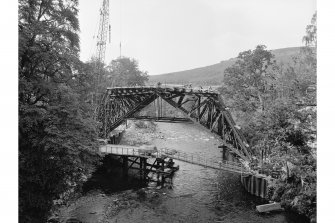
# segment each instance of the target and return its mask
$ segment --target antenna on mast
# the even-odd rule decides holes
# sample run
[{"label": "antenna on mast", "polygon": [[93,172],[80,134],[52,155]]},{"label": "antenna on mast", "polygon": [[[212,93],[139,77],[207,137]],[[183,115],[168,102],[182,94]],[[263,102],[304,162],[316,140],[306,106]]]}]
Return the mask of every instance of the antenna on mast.
[{"label": "antenna on mast", "polygon": [[120,42],[120,59],[122,54],[121,53],[122,52],[121,49],[122,45],[121,44],[121,40]]}]

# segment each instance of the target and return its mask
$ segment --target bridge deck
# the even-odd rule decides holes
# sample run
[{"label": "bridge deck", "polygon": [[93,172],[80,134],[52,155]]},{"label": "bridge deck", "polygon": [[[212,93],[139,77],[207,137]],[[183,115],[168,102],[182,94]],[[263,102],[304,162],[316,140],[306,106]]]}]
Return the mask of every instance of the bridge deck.
[{"label": "bridge deck", "polygon": [[223,160],[222,162],[212,159],[207,159],[195,154],[191,154],[165,148],[164,149],[160,149],[156,152],[151,154],[146,153],[138,147],[134,146],[120,145],[115,145],[110,144],[99,147],[100,153],[112,154],[122,156],[138,157],[155,158],[162,157],[166,157],[197,165],[209,168],[226,171],[235,173],[248,174],[249,171],[245,169],[241,163]]},{"label": "bridge deck", "polygon": [[113,96],[120,95],[133,95],[153,93],[159,91],[157,92],[172,93],[181,93],[189,95],[198,94],[213,96],[217,95],[219,93],[215,90],[204,89],[198,88],[189,88],[178,86],[167,86],[163,87],[151,86],[136,86],[132,87],[117,87],[107,88],[108,95],[109,94]]},{"label": "bridge deck", "polygon": [[135,146],[121,145],[108,144],[106,145],[100,146],[99,151],[104,154],[110,154],[122,156],[141,157],[149,158],[152,157],[147,155],[147,154],[142,153],[139,151],[139,147]]}]

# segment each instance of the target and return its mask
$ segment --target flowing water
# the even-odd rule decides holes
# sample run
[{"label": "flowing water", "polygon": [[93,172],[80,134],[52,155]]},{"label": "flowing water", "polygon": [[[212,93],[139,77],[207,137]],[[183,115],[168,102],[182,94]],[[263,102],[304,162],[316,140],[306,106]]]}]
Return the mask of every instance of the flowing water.
[{"label": "flowing water", "polygon": [[[243,188],[240,183],[240,178],[239,174],[220,171],[191,164],[175,160],[176,165],[180,165],[180,169],[174,175],[171,189],[164,188],[162,192],[166,193],[165,197],[154,206],[157,222],[189,222],[195,223],[206,222],[264,223],[269,222],[274,223],[309,222],[296,215],[285,212],[266,214],[260,214],[256,212],[256,205],[267,203],[266,201],[249,194]],[[181,123],[157,123],[156,133],[160,137],[146,137],[152,140],[148,142],[155,145],[159,148],[165,148],[174,149],[188,153],[194,153],[206,158],[221,160],[222,156],[219,148],[220,142],[214,138],[212,134],[205,131],[199,126],[191,124]],[[113,173],[113,177],[105,176],[104,172],[97,172],[86,185],[87,191],[98,189],[106,193],[110,193],[141,186],[135,181],[120,182],[121,177],[117,178],[117,172]],[[127,137],[134,139],[134,137],[127,134],[126,133],[121,143],[127,142]],[[149,221],[143,220],[143,222],[156,222],[156,221]],[[146,138],[145,134],[139,137]]]},{"label": "flowing water", "polygon": [[[182,222],[255,222],[270,222],[274,223],[299,222],[306,222],[306,219],[302,219],[295,215],[289,214],[284,212],[271,214],[258,214],[255,210],[255,206],[267,202],[249,194],[243,189],[240,183],[238,174],[225,172],[199,166],[175,160],[176,164],[180,166],[173,179],[173,189],[169,191],[169,198],[163,202],[162,206],[172,215],[177,217]],[[195,153],[203,157],[216,159],[219,161],[223,158],[219,148],[220,142],[209,133],[205,131],[200,127],[192,124],[178,123],[157,123],[157,131],[163,133],[164,138],[155,139],[152,143],[160,148],[165,147],[182,151],[188,153]]]}]

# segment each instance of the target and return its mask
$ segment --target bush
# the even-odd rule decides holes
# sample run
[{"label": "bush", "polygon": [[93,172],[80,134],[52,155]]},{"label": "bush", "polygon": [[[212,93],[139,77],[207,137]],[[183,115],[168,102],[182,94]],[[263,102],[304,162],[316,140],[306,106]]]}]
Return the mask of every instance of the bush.
[{"label": "bush", "polygon": [[139,121],[135,121],[135,124],[134,122],[136,128],[145,129],[154,131],[156,130],[156,126],[158,126],[152,121],[145,121],[137,120]]}]

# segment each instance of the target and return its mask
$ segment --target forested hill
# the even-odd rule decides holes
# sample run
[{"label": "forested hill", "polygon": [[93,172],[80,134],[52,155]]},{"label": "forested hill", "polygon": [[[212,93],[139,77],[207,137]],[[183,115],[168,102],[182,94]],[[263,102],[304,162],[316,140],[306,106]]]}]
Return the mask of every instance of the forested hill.
[{"label": "forested hill", "polygon": [[[188,83],[204,85],[216,85],[222,82],[223,78],[223,74],[225,69],[233,64],[237,60],[234,58],[222,61],[219,63],[203,67],[182,71],[164,74],[158,75],[153,75],[149,76],[149,83],[154,84],[158,82],[172,84],[184,84]],[[284,48],[270,51],[275,55],[278,64],[283,63],[287,63],[290,61],[291,57],[299,54],[301,47],[292,47],[288,48]]]}]

